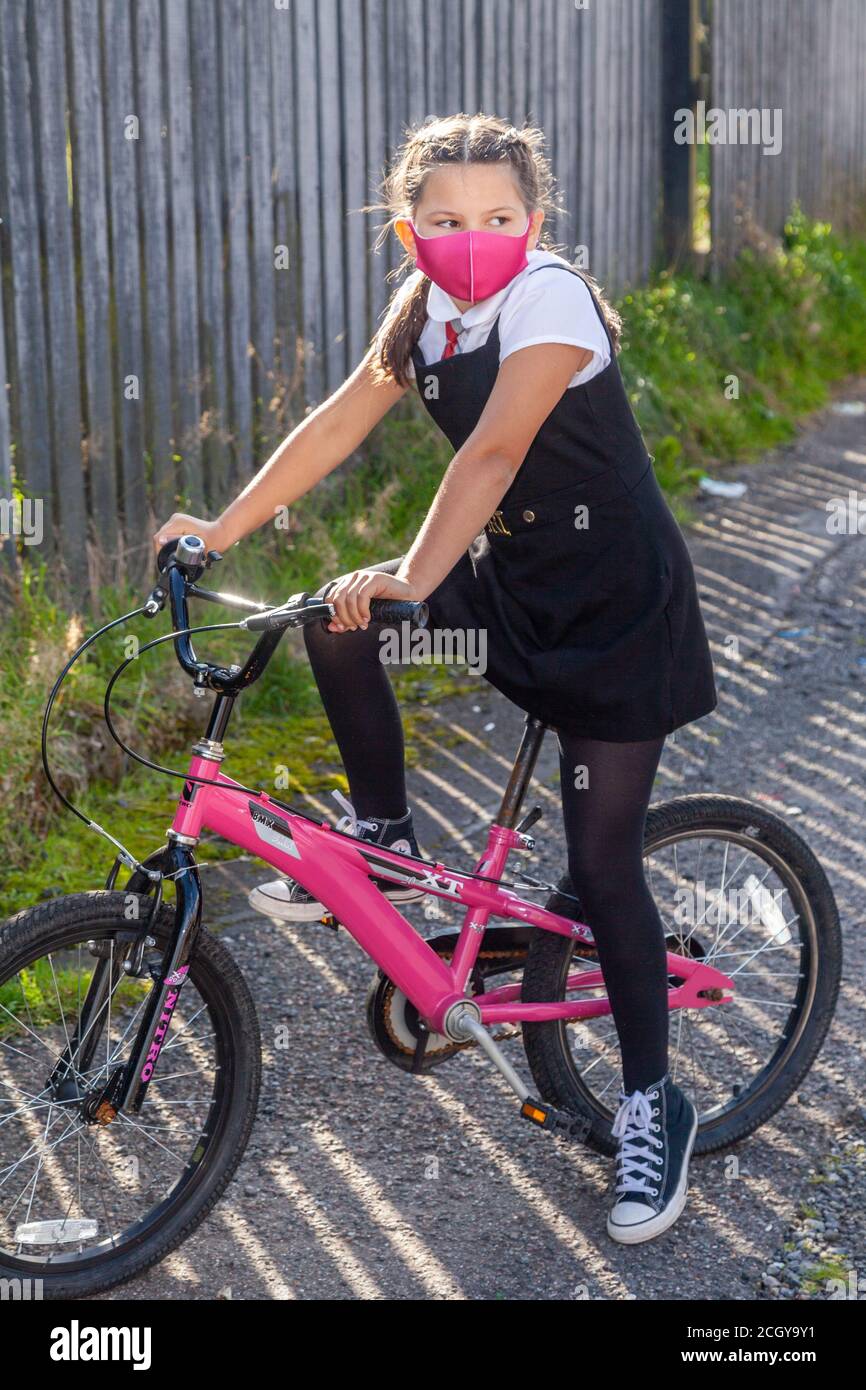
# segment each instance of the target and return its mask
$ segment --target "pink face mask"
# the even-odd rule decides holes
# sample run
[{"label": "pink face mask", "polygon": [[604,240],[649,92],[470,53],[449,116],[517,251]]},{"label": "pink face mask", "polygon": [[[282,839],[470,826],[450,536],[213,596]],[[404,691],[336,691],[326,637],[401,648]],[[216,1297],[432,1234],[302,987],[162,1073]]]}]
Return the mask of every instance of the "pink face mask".
[{"label": "pink face mask", "polygon": [[505,287],[528,264],[526,251],[532,218],[528,217],[525,233],[517,236],[492,231],[468,231],[448,233],[431,237],[421,237],[410,220],[417,247],[416,266],[451,297],[473,303],[487,298]]}]

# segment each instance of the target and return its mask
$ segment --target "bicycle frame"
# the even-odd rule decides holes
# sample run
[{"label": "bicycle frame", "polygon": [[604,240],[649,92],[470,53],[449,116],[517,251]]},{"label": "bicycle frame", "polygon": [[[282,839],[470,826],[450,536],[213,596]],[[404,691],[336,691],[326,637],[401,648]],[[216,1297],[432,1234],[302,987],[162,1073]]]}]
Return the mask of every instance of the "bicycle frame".
[{"label": "bicycle frame", "polygon": [[[261,792],[254,796],[220,771],[214,755],[193,756],[165,849],[151,859],[177,875],[178,898],[174,933],[162,962],[160,987],[152,992],[127,1065],[119,1069],[94,1103],[97,1116],[104,1104],[106,1121],[129,1104],[135,1113],[141,1109],[185,979],[201,914],[201,890],[192,849],[203,831],[212,831],[300,882],[350,934],[361,948],[407,997],[432,1032],[449,1035],[448,1014],[466,1001],[469,982],[490,918],[501,917],[593,944],[590,927],[552,912],[487,879],[501,878],[512,850],[526,847],[520,832],[495,822],[489,828],[486,849],[472,872],[486,876],[482,880],[438,862],[434,866],[338,831],[325,822],[319,823]],[[467,908],[450,965],[446,963],[371,881],[374,876],[426,889],[430,894]],[[571,1022],[611,1013],[607,997],[545,1002],[522,1001],[520,984],[497,987],[475,999],[482,1026],[551,1021]],[[728,977],[702,960],[667,952],[668,972],[682,982],[669,991],[669,1009],[702,1008],[729,1002],[734,985]],[[601,970],[570,972],[566,989],[588,993],[605,987]],[[105,987],[101,977],[106,962],[99,962],[82,1020],[87,1027]],[[145,889],[148,880],[138,872],[129,882],[128,891]]]},{"label": "bicycle frame", "polygon": [[[482,881],[439,862],[430,865],[335,830],[327,822],[317,823],[263,793],[252,797],[217,769],[210,758],[195,755],[189,766],[189,778],[205,778],[219,785],[186,782],[170,832],[179,844],[188,844],[209,829],[300,882],[350,934],[361,948],[407,997],[434,1032],[445,1032],[447,1012],[464,998],[490,917],[501,917],[593,944],[590,927],[552,912],[495,883]],[[467,909],[450,965],[443,961],[371,880],[373,875],[420,888]],[[478,1001],[481,1024],[581,1020],[611,1012],[607,998],[534,1003],[521,1001],[519,984],[486,992]],[[670,991],[669,1008],[701,1008],[725,1002],[734,983],[718,970],[698,960],[668,952],[668,970],[683,982]],[[519,832],[494,822],[474,872],[496,880],[502,876],[511,850],[525,846]],[[570,974],[567,988],[587,992],[604,986],[600,969]]]}]

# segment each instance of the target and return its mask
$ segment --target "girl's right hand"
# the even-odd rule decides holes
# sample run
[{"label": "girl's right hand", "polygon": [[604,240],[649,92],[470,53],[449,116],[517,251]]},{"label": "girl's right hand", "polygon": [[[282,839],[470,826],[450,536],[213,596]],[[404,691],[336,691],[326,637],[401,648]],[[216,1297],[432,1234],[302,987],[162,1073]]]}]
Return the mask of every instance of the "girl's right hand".
[{"label": "girl's right hand", "polygon": [[164,544],[173,538],[188,534],[198,535],[203,541],[207,550],[224,551],[231,543],[218,522],[207,521],[184,513],[174,513],[167,522],[160,526],[153,537],[154,550],[157,554]]}]

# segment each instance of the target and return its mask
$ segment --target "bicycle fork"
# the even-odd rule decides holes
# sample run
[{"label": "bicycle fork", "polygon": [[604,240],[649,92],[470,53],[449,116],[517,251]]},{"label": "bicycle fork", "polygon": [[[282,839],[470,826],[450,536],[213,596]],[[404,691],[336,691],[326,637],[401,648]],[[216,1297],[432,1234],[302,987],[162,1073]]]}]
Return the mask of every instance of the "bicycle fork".
[{"label": "bicycle fork", "polygon": [[[128,943],[122,953],[97,951],[97,961],[76,1029],[47,1083],[73,1100],[72,1088],[83,1102],[82,1113],[86,1123],[108,1125],[121,1110],[140,1112],[160,1054],[167,1038],[187,973],[201,919],[202,903],[201,886],[193,852],[169,832],[169,843],[134,871],[124,891],[141,895],[154,884],[147,870],[161,869],[147,922],[136,930],[120,934],[121,944]],[[101,1085],[82,1092],[73,1074],[86,1072],[92,1062],[110,1001],[121,977],[139,978],[145,950],[156,941],[146,930],[159,911],[163,876],[174,876],[176,887],[175,927],[159,965],[150,971],[154,981],[127,1061],[116,1066]],[[106,885],[113,888],[120,862],[116,860]]]}]

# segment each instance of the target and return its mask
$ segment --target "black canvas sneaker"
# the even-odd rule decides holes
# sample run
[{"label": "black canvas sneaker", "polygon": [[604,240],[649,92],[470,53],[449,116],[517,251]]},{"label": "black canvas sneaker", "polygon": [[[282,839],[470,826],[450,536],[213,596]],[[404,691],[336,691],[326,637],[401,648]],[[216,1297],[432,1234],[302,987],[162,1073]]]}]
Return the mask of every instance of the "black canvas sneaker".
[{"label": "black canvas sneaker", "polygon": [[[327,913],[327,908],[296,880],[287,877],[260,885],[249,891],[248,900],[251,907],[266,916],[287,921],[315,921]],[[347,811],[337,822],[335,828],[397,852],[423,857],[414,834],[411,809],[400,819],[359,819],[350,801],[336,789],[332,794]],[[374,877],[372,881],[392,903],[399,905],[419,900],[425,896],[425,890]]]},{"label": "black canvas sneaker", "polygon": [[620,1092],[620,1103],[611,1132],[618,1139],[616,1201],[608,1216],[607,1231],[612,1238],[623,1243],[639,1243],[659,1235],[676,1221],[686,1204],[689,1161],[698,1127],[698,1116],[695,1106],[667,1074],[645,1091]]}]

